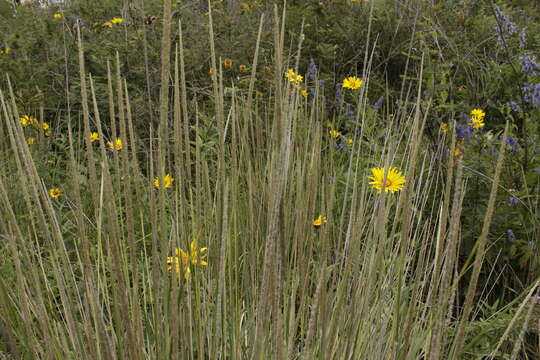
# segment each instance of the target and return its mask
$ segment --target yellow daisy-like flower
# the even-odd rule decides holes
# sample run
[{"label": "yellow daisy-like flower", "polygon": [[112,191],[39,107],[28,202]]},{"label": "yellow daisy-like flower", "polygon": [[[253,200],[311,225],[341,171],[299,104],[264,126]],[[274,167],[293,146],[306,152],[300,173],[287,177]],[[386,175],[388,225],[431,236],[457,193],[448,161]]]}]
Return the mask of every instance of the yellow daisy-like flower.
[{"label": "yellow daisy-like flower", "polygon": [[342,134],[339,131],[335,130],[330,130],[329,133],[333,138],[336,138],[340,136]]},{"label": "yellow daisy-like flower", "polygon": [[103,22],[103,26],[110,28],[112,28],[113,25],[112,22],[108,21],[104,23]]},{"label": "yellow daisy-like flower", "polygon": [[484,120],[485,116],[485,112],[481,109],[473,109],[471,112],[471,117],[472,125],[475,129],[479,129],[485,126]]},{"label": "yellow daisy-like flower", "polygon": [[353,143],[353,139],[351,138],[350,138],[345,141],[349,144],[352,144]]},{"label": "yellow daisy-like flower", "polygon": [[124,20],[120,17],[115,17],[110,21],[114,24],[121,24],[123,21]]},{"label": "yellow daisy-like flower", "polygon": [[190,253],[187,252],[182,249],[176,248],[175,251],[175,256],[167,257],[168,270],[170,271],[175,270],[176,275],[179,276],[182,272],[185,279],[190,281],[191,275],[190,265],[208,266],[208,262],[206,261],[207,255],[207,247],[199,248],[197,243],[194,239],[190,244]]},{"label": "yellow daisy-like flower", "polygon": [[440,126],[440,131],[443,132],[447,132],[448,128],[448,124],[446,123],[441,123]]},{"label": "yellow daisy-like flower", "polygon": [[457,157],[463,158],[464,153],[463,148],[463,142],[459,142],[456,144],[456,148],[454,150],[454,155]]},{"label": "yellow daisy-like flower", "polygon": [[27,139],[27,144],[31,145],[36,143],[36,138],[34,137],[30,137],[28,138]]},{"label": "yellow daisy-like flower", "polygon": [[99,134],[96,132],[92,132],[89,136],[90,141],[93,142],[99,140]]},{"label": "yellow daisy-like flower", "polygon": [[189,256],[183,249],[175,248],[175,256],[167,257],[167,263],[168,265],[167,270],[170,271],[174,269],[177,276],[179,276],[182,271],[185,279],[188,280],[191,278],[191,273],[189,265]]},{"label": "yellow daisy-like flower", "polygon": [[397,191],[402,190],[404,184],[406,180],[401,171],[397,170],[397,168],[393,167],[388,169],[385,183],[385,168],[371,168],[372,176],[368,177],[371,181],[369,184],[375,188],[379,194],[383,191],[384,186],[384,193],[389,192],[393,193]]},{"label": "yellow daisy-like flower", "polygon": [[54,19],[58,20],[62,18],[62,14],[58,13],[55,13],[53,16]]},{"label": "yellow daisy-like flower", "polygon": [[239,71],[242,72],[242,73],[247,71],[247,66],[242,64],[239,66]]},{"label": "yellow daisy-like flower", "polygon": [[43,130],[47,130],[51,127],[50,126],[48,123],[44,122],[42,124],[42,128]]},{"label": "yellow daisy-like flower", "polygon": [[52,130],[48,130],[44,132],[44,134],[46,137],[50,137],[52,134]]},{"label": "yellow daisy-like flower", "polygon": [[61,190],[58,188],[53,188],[48,191],[48,192],[51,198],[52,197],[54,199],[58,199],[61,195]]},{"label": "yellow daisy-like flower", "polygon": [[301,95],[304,97],[308,97],[308,91],[304,89],[301,91]]},{"label": "yellow daisy-like flower", "polygon": [[295,85],[298,89],[300,83],[303,82],[303,76],[299,74],[295,73],[293,69],[288,69],[286,73],[285,72],[285,76],[289,81],[290,83],[295,84]]},{"label": "yellow daisy-like flower", "polygon": [[229,58],[225,59],[224,58],[223,63],[224,67],[229,68],[231,68],[233,64],[233,63],[232,59],[227,59]]},{"label": "yellow daisy-like flower", "polygon": [[121,139],[119,138],[118,137],[115,144],[112,143],[114,142],[108,142],[108,145],[111,150],[122,150],[123,146],[123,143]]},{"label": "yellow daisy-like flower", "polygon": [[206,266],[209,264],[206,260],[207,256],[206,251],[207,253],[207,249],[206,247],[202,248],[199,248],[197,243],[194,239],[190,244],[190,260],[193,265],[197,265]]},{"label": "yellow daisy-like flower", "polygon": [[29,125],[34,124],[36,121],[37,120],[33,117],[28,115],[24,115],[19,119],[22,126],[25,127]]},{"label": "yellow daisy-like flower", "polygon": [[326,216],[319,215],[317,218],[312,221],[312,225],[316,228],[318,228],[323,224],[327,222],[327,220]]},{"label": "yellow daisy-like flower", "polygon": [[345,88],[352,89],[352,90],[360,88],[362,86],[363,82],[360,78],[353,76],[344,78],[342,87]]},{"label": "yellow daisy-like flower", "polygon": [[[166,188],[170,188],[172,185],[174,181],[174,179],[170,174],[166,174],[164,178],[164,187]],[[160,182],[158,177],[155,177],[154,182],[154,186],[155,188],[159,188],[160,186]]]},{"label": "yellow daisy-like flower", "polygon": [[9,54],[11,52],[11,48],[7,47],[6,47],[4,51],[5,54]]}]

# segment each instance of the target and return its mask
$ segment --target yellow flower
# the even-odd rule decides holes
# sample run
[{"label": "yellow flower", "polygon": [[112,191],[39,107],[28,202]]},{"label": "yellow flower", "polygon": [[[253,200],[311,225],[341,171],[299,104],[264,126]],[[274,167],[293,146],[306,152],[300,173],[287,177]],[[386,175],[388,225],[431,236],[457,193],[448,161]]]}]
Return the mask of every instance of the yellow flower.
[{"label": "yellow flower", "polygon": [[4,51],[5,54],[9,54],[11,52],[11,48],[7,47],[6,47]]},{"label": "yellow flower", "polygon": [[319,215],[316,219],[313,220],[312,224],[315,228],[319,228],[322,224],[327,222],[327,220],[326,216]]},{"label": "yellow flower", "polygon": [[308,95],[308,91],[304,89],[301,91],[301,95],[304,97],[307,97]]},{"label": "yellow flower", "polygon": [[481,109],[474,109],[471,111],[471,115],[472,125],[475,129],[479,129],[485,126],[485,124],[483,120],[485,116],[485,112]]},{"label": "yellow flower", "polygon": [[351,138],[350,138],[345,141],[349,144],[352,144],[353,143],[353,139]]},{"label": "yellow flower", "polygon": [[53,188],[48,191],[48,192],[51,198],[52,197],[53,199],[57,199],[59,198],[61,194],[61,190],[57,188]]},{"label": "yellow flower", "polygon": [[343,88],[356,89],[360,88],[362,86],[363,82],[360,78],[354,76],[350,76],[352,77],[345,78],[342,86]]},{"label": "yellow flower", "polygon": [[55,13],[53,16],[54,19],[58,20],[62,18],[62,14],[58,13]]},{"label": "yellow flower", "polygon": [[285,77],[288,79],[290,83],[295,84],[295,85],[298,89],[300,83],[303,81],[303,76],[295,73],[293,69],[287,69],[289,70],[285,73]]},{"label": "yellow flower", "polygon": [[229,58],[225,59],[224,58],[223,63],[224,67],[229,68],[231,68],[233,63],[232,59],[227,59]]},{"label": "yellow flower", "polygon": [[48,130],[44,132],[44,134],[46,137],[50,137],[52,134],[52,130]]},{"label": "yellow flower", "polygon": [[99,140],[99,134],[96,132],[92,132],[89,136],[90,141],[93,142]]},{"label": "yellow flower", "polygon": [[190,265],[194,265],[207,266],[208,264],[206,260],[207,256],[207,248],[199,248],[196,241],[194,239],[190,244],[190,250],[189,254],[182,249],[176,248],[175,251],[175,256],[167,257],[168,270],[170,271],[174,269],[178,277],[182,271],[186,280],[190,280],[191,274]]},{"label": "yellow flower", "polygon": [[104,23],[103,26],[107,27],[112,28],[113,25],[112,22],[108,21]]},{"label": "yellow flower", "polygon": [[446,123],[441,123],[440,126],[440,131],[445,132],[447,132],[448,128],[448,124]]},{"label": "yellow flower", "polygon": [[110,21],[114,24],[121,24],[123,21],[124,20],[120,17],[115,17]]},{"label": "yellow flower", "polygon": [[330,130],[329,133],[332,137],[336,138],[340,136],[342,134],[339,131],[335,130]]},{"label": "yellow flower", "polygon": [[239,66],[239,70],[240,72],[244,72],[247,71],[247,66],[242,64],[242,65]]},{"label": "yellow flower", "polygon": [[199,248],[197,243],[194,239],[190,244],[190,259],[192,264],[195,265],[207,266],[208,264],[206,260],[207,256],[206,251],[207,253],[207,248]]},{"label": "yellow flower", "polygon": [[191,273],[189,265],[189,256],[183,249],[175,248],[175,255],[177,256],[171,257],[167,257],[168,271],[174,270],[178,277],[183,270],[185,280],[189,280],[191,276],[190,273]]},{"label": "yellow flower", "polygon": [[456,148],[454,150],[454,155],[457,157],[463,158],[463,142],[459,142],[456,144]]},{"label": "yellow flower", "polygon": [[403,185],[406,181],[405,177],[403,177],[402,173],[394,167],[388,170],[386,178],[386,182],[384,182],[385,178],[385,168],[372,168],[371,170],[373,176],[367,177],[372,181],[368,184],[372,185],[377,191],[377,193],[381,193],[384,186],[384,191],[393,193],[402,189]]},{"label": "yellow flower", "polygon": [[[164,178],[164,187],[166,188],[170,188],[172,185],[174,181],[174,179],[170,174],[166,174]],[[160,186],[160,182],[158,177],[155,177],[154,182],[154,187],[159,188]]]},{"label": "yellow flower", "polygon": [[36,121],[37,120],[33,117],[28,115],[24,115],[19,119],[22,126],[25,127],[29,125],[34,124]]},{"label": "yellow flower", "polygon": [[121,139],[117,137],[116,144],[113,144],[113,142],[108,142],[108,145],[110,149],[115,150],[122,150],[123,146],[123,143]]},{"label": "yellow flower", "polygon": [[44,130],[48,130],[50,127],[48,123],[44,122],[42,124],[42,129]]},{"label": "yellow flower", "polygon": [[28,138],[27,139],[27,144],[31,145],[36,143],[36,138],[34,137],[30,137]]}]

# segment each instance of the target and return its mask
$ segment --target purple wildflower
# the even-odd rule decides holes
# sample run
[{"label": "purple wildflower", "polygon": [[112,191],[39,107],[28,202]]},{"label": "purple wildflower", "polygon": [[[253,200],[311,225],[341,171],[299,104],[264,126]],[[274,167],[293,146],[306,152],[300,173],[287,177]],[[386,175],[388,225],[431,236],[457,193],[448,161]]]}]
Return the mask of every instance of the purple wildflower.
[{"label": "purple wildflower", "polygon": [[473,130],[470,126],[466,125],[458,125],[456,128],[456,133],[458,138],[466,138],[472,135],[473,131]]},{"label": "purple wildflower", "polygon": [[492,155],[494,158],[498,158],[499,157],[499,153],[497,149],[495,148],[494,147],[492,151]]},{"label": "purple wildflower", "polygon": [[522,88],[523,92],[523,100],[528,103],[531,103],[535,108],[540,106],[540,83],[533,86],[532,87],[528,82],[524,83]]},{"label": "purple wildflower", "polygon": [[503,46],[506,42],[510,36],[516,32],[516,24],[506,17],[499,7],[495,5],[494,10],[495,10],[495,14],[497,21],[496,29],[498,36],[499,45]]},{"label": "purple wildflower", "polygon": [[530,55],[526,56],[520,56],[519,59],[521,63],[521,71],[525,73],[530,76],[534,76],[537,75],[537,71],[540,70],[540,66],[538,65],[536,61],[536,57],[533,55]]},{"label": "purple wildflower", "polygon": [[508,236],[508,240],[510,243],[514,243],[515,241],[515,236],[512,230],[513,229],[508,229],[507,232]]},{"label": "purple wildflower", "polygon": [[520,106],[517,102],[512,100],[512,101],[507,102],[506,105],[508,105],[511,109],[513,112],[518,113],[522,113],[521,107]]},{"label": "purple wildflower", "polygon": [[346,110],[346,115],[351,118],[354,118],[354,114],[352,110],[352,105],[349,103],[345,103],[346,108],[345,112]]},{"label": "purple wildflower", "polygon": [[336,86],[335,95],[336,99],[340,100],[340,102],[343,101],[341,100],[343,95],[342,91],[342,87],[340,83],[339,82]]},{"label": "purple wildflower", "polygon": [[508,200],[508,205],[512,207],[513,206],[514,206],[518,203],[518,199],[514,197],[510,197]]},{"label": "purple wildflower", "polygon": [[526,33],[524,28],[522,28],[519,34],[519,44],[520,48],[524,49],[526,46]]},{"label": "purple wildflower", "polygon": [[306,76],[309,80],[311,80],[315,79],[317,72],[317,67],[313,59],[311,57]]}]

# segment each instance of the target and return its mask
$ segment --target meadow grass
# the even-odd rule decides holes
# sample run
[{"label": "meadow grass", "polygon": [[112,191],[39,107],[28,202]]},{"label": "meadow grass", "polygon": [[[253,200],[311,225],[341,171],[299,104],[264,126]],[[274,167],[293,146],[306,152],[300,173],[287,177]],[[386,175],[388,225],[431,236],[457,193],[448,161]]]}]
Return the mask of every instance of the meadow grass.
[{"label": "meadow grass", "polygon": [[[350,91],[357,105],[349,140],[342,146],[328,131],[341,127],[338,118],[330,118],[324,92],[316,79],[307,98],[283,76],[289,68],[297,72],[302,53],[302,33],[293,54],[285,54],[285,9],[273,11],[273,84],[266,100],[255,95],[259,44],[265,18],[261,16],[248,90],[224,86],[222,63],[215,52],[212,12],[208,16],[211,61],[212,113],[187,91],[182,24],[164,21],[158,122],[148,122],[143,132],[131,108],[129,88],[118,55],[107,61],[107,104],[98,103],[93,77],[85,69],[84,41],[78,33],[79,74],[66,73],[66,81],[80,81],[82,112],[75,114],[68,110],[65,161],[46,165],[47,154],[55,149],[40,129],[37,144],[28,144],[12,85],[0,90],[2,154],[0,189],[3,273],[10,275],[0,278],[0,355],[7,359],[417,359],[476,358],[471,354],[483,322],[476,318],[487,292],[477,282],[484,260],[506,147],[500,148],[481,233],[465,263],[458,261],[463,200],[467,187],[462,158],[453,154],[457,143],[454,126],[438,133],[440,146],[432,150],[422,136],[432,101],[424,95],[423,59],[419,68],[407,68],[410,81],[405,81],[396,113],[386,115],[384,137],[378,136],[380,126],[366,99],[370,84],[370,65],[376,40],[368,30],[361,88]],[[484,358],[516,358],[522,355],[527,321],[535,311],[529,299],[538,291],[539,279],[534,279],[515,301],[492,315],[489,330],[499,334]],[[391,166],[402,170],[406,180],[402,191],[378,193],[369,183],[372,168],[385,167],[385,183]],[[470,274],[463,305],[457,302],[459,286],[465,274]],[[171,19],[171,0],[164,1],[163,19]],[[172,26],[179,26],[179,39],[170,39]],[[48,190],[59,187],[61,195],[54,199]],[[320,216],[326,218],[316,228],[312,222]],[[97,132],[99,140],[91,142],[90,133]],[[175,180],[167,187],[166,174]],[[503,136],[510,136],[508,123]]]}]

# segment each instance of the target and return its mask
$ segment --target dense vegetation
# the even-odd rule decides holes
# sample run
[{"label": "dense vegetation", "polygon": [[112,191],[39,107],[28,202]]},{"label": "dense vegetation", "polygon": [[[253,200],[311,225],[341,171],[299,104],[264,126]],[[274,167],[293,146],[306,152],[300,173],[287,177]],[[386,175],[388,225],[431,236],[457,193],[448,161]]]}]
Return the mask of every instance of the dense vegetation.
[{"label": "dense vegetation", "polygon": [[537,1],[331,1],[197,0],[73,1],[48,5],[0,0],[0,303],[0,359],[244,359],[537,359],[540,355],[540,64],[540,9]]}]

